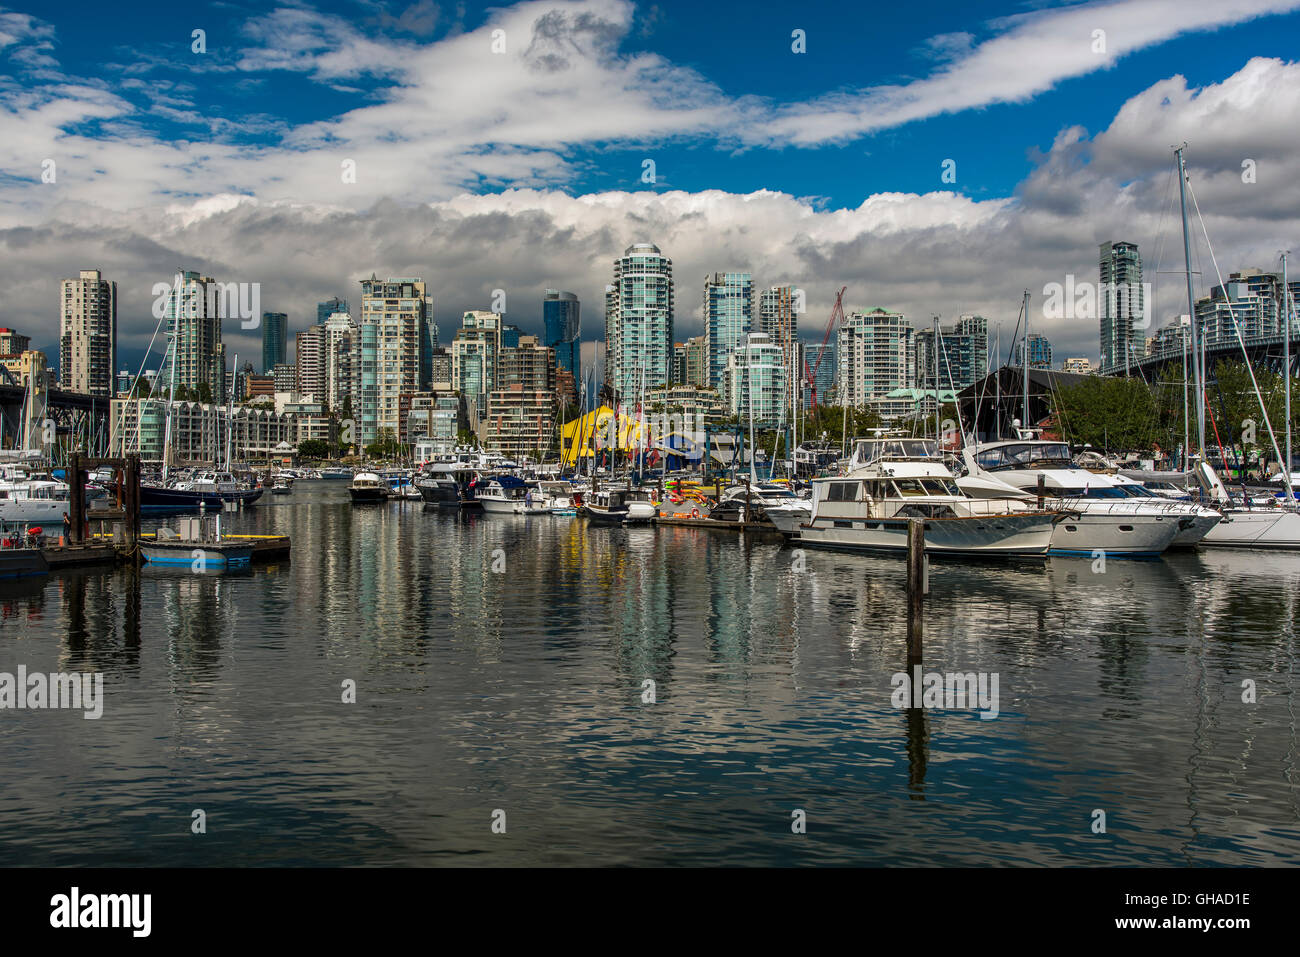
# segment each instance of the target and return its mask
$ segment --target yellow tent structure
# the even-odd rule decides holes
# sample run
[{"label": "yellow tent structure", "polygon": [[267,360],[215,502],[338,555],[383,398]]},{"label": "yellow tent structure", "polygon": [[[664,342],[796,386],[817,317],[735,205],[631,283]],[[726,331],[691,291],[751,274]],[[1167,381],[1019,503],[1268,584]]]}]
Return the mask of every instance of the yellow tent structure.
[{"label": "yellow tent structure", "polygon": [[616,416],[615,409],[603,405],[585,415],[564,424],[561,429],[561,463],[563,468],[573,467],[580,458],[592,459],[599,451],[607,451],[612,447],[629,453],[648,447],[649,430],[648,425],[625,413]]}]

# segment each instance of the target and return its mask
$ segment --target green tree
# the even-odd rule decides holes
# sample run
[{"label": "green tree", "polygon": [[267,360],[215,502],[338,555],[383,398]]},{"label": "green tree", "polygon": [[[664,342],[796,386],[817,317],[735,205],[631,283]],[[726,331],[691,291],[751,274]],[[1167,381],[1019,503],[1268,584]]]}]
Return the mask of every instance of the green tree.
[{"label": "green tree", "polygon": [[198,402],[210,405],[213,401],[213,393],[210,383],[204,381],[199,384],[195,393]]},{"label": "green tree", "polygon": [[302,459],[323,459],[329,456],[330,452],[329,443],[323,440],[315,439],[307,439],[298,444],[297,455]]}]

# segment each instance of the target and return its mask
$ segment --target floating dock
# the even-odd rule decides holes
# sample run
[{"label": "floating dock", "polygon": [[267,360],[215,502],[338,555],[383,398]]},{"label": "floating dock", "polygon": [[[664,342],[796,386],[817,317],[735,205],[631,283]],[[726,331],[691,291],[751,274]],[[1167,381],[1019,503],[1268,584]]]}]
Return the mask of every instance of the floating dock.
[{"label": "floating dock", "polygon": [[703,517],[698,518],[661,516],[652,520],[655,524],[664,526],[702,528],[717,530],[769,533],[775,535],[781,535],[780,531],[772,524],[765,522],[735,522],[716,520]]}]

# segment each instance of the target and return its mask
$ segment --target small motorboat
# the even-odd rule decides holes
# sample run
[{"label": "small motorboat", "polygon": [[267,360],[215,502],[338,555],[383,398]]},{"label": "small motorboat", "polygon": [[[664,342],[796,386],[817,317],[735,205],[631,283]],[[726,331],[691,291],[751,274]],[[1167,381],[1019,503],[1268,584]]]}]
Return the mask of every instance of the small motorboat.
[{"label": "small motorboat", "polygon": [[353,504],[368,504],[382,502],[386,500],[388,493],[388,486],[376,473],[363,471],[356,474],[353,478],[348,490]]}]

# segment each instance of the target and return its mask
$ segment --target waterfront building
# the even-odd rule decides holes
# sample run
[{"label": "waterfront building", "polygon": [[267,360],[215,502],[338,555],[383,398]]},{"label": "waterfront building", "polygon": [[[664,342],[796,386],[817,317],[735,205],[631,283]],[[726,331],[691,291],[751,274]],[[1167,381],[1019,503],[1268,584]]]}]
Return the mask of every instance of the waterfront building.
[{"label": "waterfront building", "polygon": [[399,402],[402,393],[414,393],[426,387],[432,376],[433,350],[437,348],[437,329],[433,319],[432,301],[424,281],[418,277],[392,277],[382,280],[372,273],[372,277],[361,280],[362,294],[357,384],[357,395],[353,399],[353,410],[357,423],[356,437],[359,446],[369,445],[388,435],[396,439],[400,431]]},{"label": "waterfront building", "polygon": [[116,366],[117,300],[117,283],[103,278],[99,269],[80,270],[78,278],[60,280],[60,332],[59,383],[63,390],[95,396],[112,397],[114,390],[113,378]]},{"label": "waterfront building", "polygon": [[173,383],[173,361],[175,386],[200,394],[206,387],[214,399],[226,395],[226,366],[220,314],[230,299],[230,290],[235,284],[221,284],[194,271],[185,271],[180,274],[179,290],[174,284],[165,301],[165,315],[172,340],[164,367],[160,372],[159,386],[167,390]]},{"label": "waterfront building", "polygon": [[732,355],[750,333],[757,331],[754,321],[754,288],[751,274],[746,272],[720,272],[706,276],[703,295],[703,316],[709,356],[709,385],[716,388],[721,387]]},{"label": "waterfront building", "polygon": [[988,349],[987,320],[978,315],[961,315],[957,322],[946,328],[940,324],[939,347],[937,353],[933,325],[916,331],[916,383],[921,387],[934,388],[935,369],[938,368],[940,389],[954,389],[960,391],[986,375]]},{"label": "waterfront building", "polygon": [[845,317],[838,330],[836,347],[838,391],[836,404],[858,407],[874,403],[896,389],[913,387],[916,380],[915,361],[914,329],[902,314],[878,307],[867,313],[852,312]]},{"label": "waterfront building", "polygon": [[580,303],[577,296],[570,292],[546,288],[543,301],[544,344],[554,350],[556,369],[569,372],[576,380],[580,366]]},{"label": "waterfront building", "polygon": [[292,417],[294,424],[294,438],[289,440],[295,447],[308,440],[324,441],[332,445],[337,441],[338,435],[337,423],[326,411],[323,403],[319,401],[312,401],[302,396],[294,396],[283,402],[277,401],[277,411]]},{"label": "waterfront building", "polygon": [[1089,359],[1085,357],[1072,357],[1064,360],[1062,366],[1062,371],[1066,373],[1077,374],[1090,374],[1094,371]]},{"label": "waterfront building", "polygon": [[[1029,354],[1029,364],[1031,368],[1044,369],[1051,369],[1053,365],[1052,348],[1050,341],[1044,336],[1032,333],[1028,336]],[[1015,354],[1016,365],[1024,365],[1024,340],[1017,343]],[[957,389],[964,389],[966,385],[959,385]]]},{"label": "waterfront building", "polygon": [[764,333],[749,333],[745,340],[729,357],[724,378],[724,395],[730,414],[739,418],[742,424],[748,424],[751,417],[755,428],[775,428],[784,421],[787,404],[787,379],[785,363],[781,348]]},{"label": "waterfront building", "polygon": [[277,366],[288,363],[287,338],[288,322],[287,314],[275,312],[262,312],[262,367],[265,374]]},{"label": "waterfront building", "polygon": [[[48,360],[46,354],[39,350],[26,349],[16,354],[0,354],[0,365],[9,373],[14,385],[26,390],[34,381],[36,391],[42,392],[59,387],[58,377],[48,367]],[[4,377],[0,375],[0,383],[4,382]]]},{"label": "waterfront building", "polygon": [[[183,465],[209,464],[225,459],[227,421],[233,422],[232,455],[237,459],[269,459],[281,443],[296,444],[297,426],[293,415],[266,409],[236,407],[231,418],[225,404],[180,401],[172,404],[172,464]],[[110,416],[111,426],[110,445],[113,457],[138,453],[145,463],[161,463],[167,410],[166,400],[130,398],[112,400]]]},{"label": "waterfront building", "polygon": [[557,406],[554,351],[534,336],[520,336],[518,345],[501,348],[496,387],[489,395],[487,417],[483,433],[485,446],[513,458],[524,456],[535,457],[553,447]]},{"label": "waterfront building", "polygon": [[622,257],[614,261],[614,283],[606,290],[606,389],[622,403],[634,403],[641,389],[668,383],[671,375],[674,311],[674,292],[671,260],[662,254],[658,247],[648,242],[628,246]]},{"label": "waterfront building", "polygon": [[296,333],[295,365],[295,389],[298,393],[311,396],[318,401],[324,402],[328,391],[327,378],[328,361],[327,356],[327,339],[323,325],[314,325]]},{"label": "waterfront building", "polygon": [[438,455],[452,454],[456,450],[459,431],[464,425],[464,405],[461,397],[453,393],[434,395],[427,404],[413,402],[408,431],[413,437],[413,454],[416,462],[426,462]]},{"label": "waterfront building", "polygon": [[1115,241],[1100,244],[1098,307],[1100,315],[1100,363],[1103,374],[1118,368],[1126,368],[1139,358],[1134,337],[1135,324],[1140,331],[1146,305],[1143,290],[1142,261],[1137,244]]},{"label": "waterfront building", "polygon": [[[1238,333],[1246,341],[1266,336],[1280,336],[1282,331],[1282,282],[1279,274],[1250,269],[1231,273],[1225,282],[1212,288],[1209,296],[1197,300],[1196,309],[1199,336],[1207,348],[1236,344]],[[1293,300],[1300,296],[1300,279],[1289,283]]]},{"label": "waterfront building", "polygon": [[645,404],[646,414],[651,416],[664,415],[680,417],[684,423],[695,423],[680,426],[688,431],[719,423],[727,415],[726,406],[721,395],[715,389],[682,383],[650,389],[645,393]]}]

